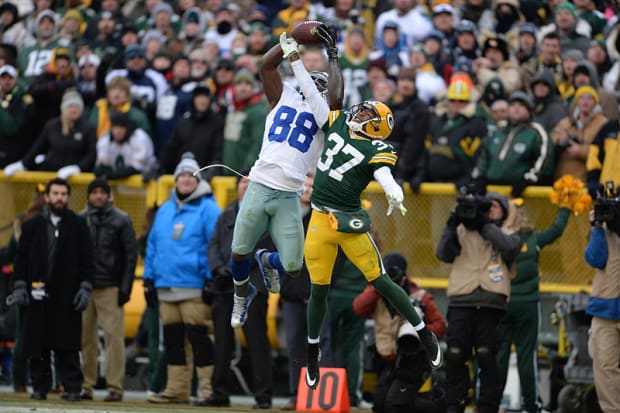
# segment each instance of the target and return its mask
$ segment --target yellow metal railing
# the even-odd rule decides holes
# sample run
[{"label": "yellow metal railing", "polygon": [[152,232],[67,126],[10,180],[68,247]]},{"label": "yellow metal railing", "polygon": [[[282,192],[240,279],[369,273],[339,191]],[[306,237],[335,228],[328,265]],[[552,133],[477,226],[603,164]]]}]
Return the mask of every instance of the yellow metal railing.
[{"label": "yellow metal railing", "polygon": [[[379,230],[383,252],[401,252],[409,262],[408,273],[419,281],[427,288],[446,288],[450,265],[439,262],[435,256],[435,249],[446,221],[455,204],[456,191],[453,185],[424,183],[418,194],[412,194],[407,185],[405,205],[409,212],[405,217],[396,212],[388,218],[385,213],[388,205],[379,184],[372,182],[363,195],[372,205],[370,212],[374,224]],[[589,225],[586,215],[572,216],[563,236],[553,244],[546,247],[541,251],[541,292],[574,293],[581,291],[588,291],[593,272],[584,262],[583,257]],[[115,205],[128,213],[137,232],[141,231],[144,225],[146,209],[167,200],[174,185],[174,178],[168,174],[147,184],[143,183],[141,177],[136,175],[126,179],[110,181]],[[21,172],[7,179],[0,171],[0,227],[11,222],[17,213],[24,211],[33,197],[36,184],[48,182],[56,173],[38,172]],[[529,187],[524,194],[524,208],[539,230],[547,228],[555,219],[557,207],[549,202],[550,187]],[[236,179],[232,177],[216,177],[211,182],[214,195],[220,207],[224,208],[236,199]],[[86,186],[95,177],[91,174],[81,174],[69,178],[72,188],[70,207],[78,212],[86,206]],[[511,188],[491,186],[487,189],[508,195]],[[7,242],[11,231],[0,232],[0,242]]]}]

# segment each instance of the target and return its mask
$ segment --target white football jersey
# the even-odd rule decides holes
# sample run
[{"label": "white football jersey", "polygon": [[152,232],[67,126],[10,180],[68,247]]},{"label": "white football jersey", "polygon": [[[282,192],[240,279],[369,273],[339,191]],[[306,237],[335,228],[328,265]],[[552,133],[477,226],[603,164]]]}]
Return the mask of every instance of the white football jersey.
[{"label": "white football jersey", "polygon": [[249,174],[250,179],[274,189],[286,191],[301,191],[308,172],[314,172],[324,144],[324,133],[321,128],[327,120],[329,113],[329,108],[326,102],[317,115],[313,114],[309,103],[303,99],[302,95],[287,84],[283,84],[282,94],[277,104],[268,114],[260,154]]}]

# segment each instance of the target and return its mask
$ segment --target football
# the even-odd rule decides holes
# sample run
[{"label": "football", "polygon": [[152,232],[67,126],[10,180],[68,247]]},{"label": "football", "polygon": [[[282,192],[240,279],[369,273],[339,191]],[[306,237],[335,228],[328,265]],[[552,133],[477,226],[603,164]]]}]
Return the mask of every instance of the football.
[{"label": "football", "polygon": [[294,28],[290,34],[299,44],[310,45],[320,45],[324,42],[316,35],[316,27],[322,23],[318,21],[306,21],[299,24]]}]

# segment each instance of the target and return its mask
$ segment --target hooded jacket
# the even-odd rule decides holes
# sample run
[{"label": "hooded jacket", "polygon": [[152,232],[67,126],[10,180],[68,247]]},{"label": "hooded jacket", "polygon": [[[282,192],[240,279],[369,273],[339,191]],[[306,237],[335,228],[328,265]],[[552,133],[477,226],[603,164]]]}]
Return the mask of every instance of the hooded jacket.
[{"label": "hooded jacket", "polygon": [[[620,118],[620,112],[618,108],[619,104],[615,97],[602,87],[599,81],[596,69],[588,60],[584,60],[575,65],[575,73],[579,70],[585,70],[589,73],[590,83],[596,90],[599,96],[599,105],[604,116],[609,119],[616,119]],[[573,98],[572,95],[568,103],[572,106],[573,104]]]},{"label": "hooded jacket", "polygon": [[538,123],[547,131],[551,131],[558,123],[562,119],[567,116],[567,105],[558,94],[552,73],[548,70],[543,70],[540,74],[533,78],[530,84],[532,90],[535,83],[545,83],[550,89],[549,95],[541,99],[535,98],[535,105],[534,109],[533,120]]},{"label": "hooded jacket", "polygon": [[199,289],[195,297],[200,297],[201,291],[207,279],[212,279],[207,256],[207,247],[214,232],[215,225],[221,211],[214,198],[206,181],[200,179],[198,186],[190,196],[183,200],[178,199],[176,189],[172,189],[171,198],[158,209],[152,228],[148,237],[144,273],[143,278],[153,280],[157,289],[177,287],[187,289]]}]

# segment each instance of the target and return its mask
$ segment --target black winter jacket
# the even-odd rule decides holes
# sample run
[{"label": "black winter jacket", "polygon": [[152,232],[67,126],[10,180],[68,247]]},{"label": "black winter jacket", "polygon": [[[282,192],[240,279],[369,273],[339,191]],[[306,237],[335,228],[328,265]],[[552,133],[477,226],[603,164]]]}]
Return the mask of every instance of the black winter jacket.
[{"label": "black winter jacket", "polygon": [[94,250],[94,288],[119,286],[119,293],[128,296],[130,295],[133,283],[137,258],[137,247],[135,235],[131,221],[127,214],[113,206],[111,202],[102,208],[95,208],[89,207],[79,214],[86,219]]}]

